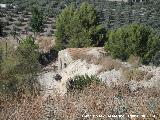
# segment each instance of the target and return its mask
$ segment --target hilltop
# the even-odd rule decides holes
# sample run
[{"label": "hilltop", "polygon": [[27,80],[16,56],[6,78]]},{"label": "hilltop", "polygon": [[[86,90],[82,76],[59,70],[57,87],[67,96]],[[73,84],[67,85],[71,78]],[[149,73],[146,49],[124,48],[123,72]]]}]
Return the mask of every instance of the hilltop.
[{"label": "hilltop", "polygon": [[159,32],[160,28],[159,24],[160,16],[159,0],[136,2],[130,1],[126,2],[122,1],[90,0],[57,0],[16,0],[12,1],[8,0],[2,0],[0,6],[0,119],[6,120],[10,119],[21,120],[47,120],[54,119],[58,120],[109,119],[116,119],[120,120],[127,119],[160,119],[160,66],[160,37]]}]

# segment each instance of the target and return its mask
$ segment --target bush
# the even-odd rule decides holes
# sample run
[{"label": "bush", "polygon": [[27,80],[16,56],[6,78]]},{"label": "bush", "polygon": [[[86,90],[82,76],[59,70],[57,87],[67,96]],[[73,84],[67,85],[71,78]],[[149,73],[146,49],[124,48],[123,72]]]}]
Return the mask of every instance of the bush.
[{"label": "bush", "polygon": [[152,64],[156,66],[160,66],[160,51],[156,53],[152,60]]},{"label": "bush", "polygon": [[122,70],[122,76],[125,80],[129,81],[133,80],[138,81],[146,80],[146,81],[151,79],[153,76],[153,74],[151,72],[143,71],[139,69],[133,68],[134,69],[124,68]]},{"label": "bush", "polygon": [[98,46],[103,43],[104,37],[105,36],[104,32],[105,32],[100,25],[98,14],[94,7],[87,3],[82,3],[82,4],[79,9],[78,7],[77,9],[73,6],[66,7],[58,17],[57,16],[56,23],[56,34],[55,32],[56,38],[56,48],[60,50],[67,47],[83,47],[94,46]]},{"label": "bush", "polygon": [[67,85],[68,91],[81,90],[82,90],[86,87],[92,84],[92,83],[96,83],[96,84],[100,82],[100,81],[97,77],[93,76],[90,76],[87,75],[83,76],[75,76],[74,80],[71,79],[71,81],[70,79],[68,85],[67,83],[68,87]]},{"label": "bush", "polygon": [[39,64],[38,61],[39,55],[40,55],[38,51],[38,45],[35,44],[33,38],[31,37],[27,37],[26,40],[22,41],[20,44],[20,45],[16,51],[17,59],[18,57],[19,64],[21,68],[23,67],[26,72],[33,73],[37,71],[38,65]]},{"label": "bush", "polygon": [[125,26],[118,29],[114,30],[109,33],[109,38],[105,46],[105,49],[110,52],[111,56],[112,56],[115,58],[119,58],[123,60],[127,60],[130,56],[131,55],[138,56],[141,58],[141,62],[145,64],[146,64],[150,63],[153,56],[155,55],[156,51],[159,51],[160,49],[160,39],[151,29],[151,28],[138,24],[130,24],[132,25]]},{"label": "bush", "polygon": [[34,33],[35,32],[42,32],[43,30],[43,23],[44,25],[43,21],[44,23],[43,19],[44,21],[43,12],[39,10],[39,9],[35,7],[35,8],[32,9],[32,16],[30,20],[30,25]]},{"label": "bush", "polygon": [[99,68],[98,74],[99,73],[106,71],[110,71],[114,69],[117,70],[119,70],[121,67],[122,66],[121,61],[113,59],[110,57],[103,57],[99,59],[98,58],[97,64],[101,65],[102,66],[100,70]]},{"label": "bush", "polygon": [[52,62],[56,60],[58,57],[58,51],[53,48],[48,52],[46,53],[41,53],[39,57],[39,63],[42,65],[47,65]]},{"label": "bush", "polygon": [[4,93],[13,93],[17,91],[19,89],[23,87],[25,87],[25,90],[27,90],[31,92],[33,87],[37,82],[36,81],[36,76],[40,69],[39,69],[40,67],[38,61],[39,54],[37,50],[37,46],[34,43],[33,39],[30,37],[28,37],[28,38],[24,40],[16,50],[12,47],[14,46],[7,43],[6,43],[3,45],[1,45],[1,53],[0,76],[0,91]]}]

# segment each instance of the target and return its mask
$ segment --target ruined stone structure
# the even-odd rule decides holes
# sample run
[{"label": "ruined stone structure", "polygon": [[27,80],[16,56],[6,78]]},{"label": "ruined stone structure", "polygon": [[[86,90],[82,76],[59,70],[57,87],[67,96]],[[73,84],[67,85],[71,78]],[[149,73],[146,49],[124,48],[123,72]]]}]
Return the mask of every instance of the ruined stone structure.
[{"label": "ruined stone structure", "polygon": [[58,70],[61,70],[65,68],[66,67],[76,59],[79,58],[84,57],[84,55],[87,56],[87,55],[91,55],[95,57],[98,57],[103,56],[107,53],[105,52],[103,47],[91,47],[89,48],[69,48],[62,50],[58,53]]}]

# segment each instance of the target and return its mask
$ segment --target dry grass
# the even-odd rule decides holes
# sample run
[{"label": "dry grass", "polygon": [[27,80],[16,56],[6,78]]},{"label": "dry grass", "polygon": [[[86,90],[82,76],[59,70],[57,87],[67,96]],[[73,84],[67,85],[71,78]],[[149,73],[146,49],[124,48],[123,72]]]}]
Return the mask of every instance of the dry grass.
[{"label": "dry grass", "polygon": [[99,58],[97,58],[92,55],[79,54],[74,56],[74,60],[79,59],[84,60],[88,63],[91,64],[100,65],[103,67],[97,72],[99,73],[105,71],[109,71],[113,69],[117,69],[116,70],[120,69],[122,65],[120,60],[116,59],[113,59],[109,56],[103,56]]},{"label": "dry grass", "polygon": [[36,38],[37,40],[37,44],[39,45],[39,49],[45,53],[46,52],[48,52],[52,47],[53,49],[54,43],[54,39],[51,37],[38,37]]},{"label": "dry grass", "polygon": [[22,95],[24,96],[20,99],[17,99],[16,97],[8,99],[5,98],[5,100],[1,95],[0,102],[1,100],[0,108],[1,106],[1,110],[0,115],[2,120],[36,120],[40,118],[42,113],[42,107],[43,109],[42,102],[43,102],[41,97],[40,96],[38,97],[33,97],[26,95]]},{"label": "dry grass", "polygon": [[[49,97],[46,101],[43,101],[42,97],[29,98],[25,97],[18,103],[14,101],[7,106],[7,104],[3,111],[0,114],[2,119],[6,120],[10,117],[11,119],[22,120],[42,120],[47,119],[51,120],[55,119],[60,120],[64,120],[87,119],[82,117],[82,115],[101,115],[106,116],[103,118],[98,118],[101,119],[108,119],[106,115],[111,115],[116,114],[114,115],[122,114],[120,115],[129,114],[144,114],[149,116],[148,120],[150,120],[153,118],[150,116],[156,115],[156,120],[160,119],[160,101],[159,96],[160,98],[160,92],[155,89],[147,89],[149,90],[144,89],[137,92],[130,92],[126,86],[124,85],[118,86],[111,88],[109,88],[101,84],[99,85],[92,84],[92,85],[86,88],[82,91],[76,91],[73,93],[69,93],[64,96],[60,96],[58,95],[53,97]],[[93,119],[93,116],[92,117],[90,116],[90,119]],[[12,109],[17,108],[14,110]]]},{"label": "dry grass", "polygon": [[93,57],[91,55],[87,55],[81,52],[77,52],[76,54],[72,56],[73,60],[77,60],[80,59],[85,60],[89,58],[90,59]]},{"label": "dry grass", "polygon": [[108,57],[103,57],[98,60],[97,59],[98,65],[99,63],[102,67],[99,71],[99,73],[105,71],[109,71],[113,69],[116,69],[117,70],[121,68],[121,66],[122,66],[120,61],[118,60],[112,59],[111,57],[107,56]]},{"label": "dry grass", "polygon": [[129,62],[131,64],[133,68],[138,68],[141,64],[140,59],[141,58],[133,55],[131,55],[128,60],[128,64]]},{"label": "dry grass", "polygon": [[123,79],[128,80],[126,81],[137,80],[135,81],[149,80],[153,77],[153,74],[149,72],[140,70],[135,68],[123,68],[122,66],[122,75]]},{"label": "dry grass", "polygon": [[103,56],[107,53],[105,52],[103,47],[89,47],[87,48],[67,48],[67,49],[71,56],[74,60],[81,59],[85,59],[86,60],[91,58],[92,60],[94,56],[94,59],[97,55],[98,53],[98,56]]}]

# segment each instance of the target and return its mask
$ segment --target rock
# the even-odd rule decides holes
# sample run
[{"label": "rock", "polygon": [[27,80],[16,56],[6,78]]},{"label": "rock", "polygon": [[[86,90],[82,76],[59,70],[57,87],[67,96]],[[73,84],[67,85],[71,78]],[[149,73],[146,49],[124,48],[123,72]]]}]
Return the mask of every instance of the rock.
[{"label": "rock", "polygon": [[133,80],[128,83],[128,87],[131,92],[134,92],[141,89],[142,88],[144,87],[142,86],[141,86],[139,82]]},{"label": "rock", "polygon": [[58,74],[57,73],[55,77],[54,75],[54,79],[57,81],[59,81],[63,78]]},{"label": "rock", "polygon": [[116,70],[114,69],[110,71],[107,71],[103,72],[98,75],[98,78],[102,80],[102,82],[106,83],[109,87],[110,85],[111,87],[112,83],[117,83],[120,79],[121,75],[120,70]]}]

